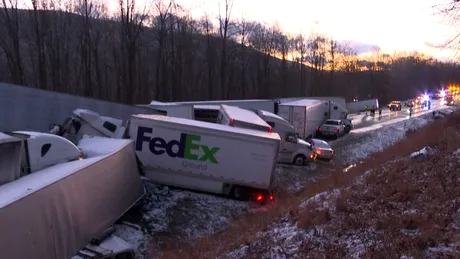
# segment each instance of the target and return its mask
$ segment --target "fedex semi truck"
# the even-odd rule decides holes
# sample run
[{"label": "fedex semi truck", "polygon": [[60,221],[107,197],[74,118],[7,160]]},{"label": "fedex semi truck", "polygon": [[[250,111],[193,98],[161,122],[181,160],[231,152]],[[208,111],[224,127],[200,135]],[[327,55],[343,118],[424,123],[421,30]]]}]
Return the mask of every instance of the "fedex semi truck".
[{"label": "fedex semi truck", "polygon": [[[86,135],[81,130],[92,128],[89,135],[117,138],[129,138],[135,141],[135,150],[141,171],[151,180],[157,183],[189,189],[219,194],[242,200],[253,199],[259,202],[273,201],[272,188],[280,142],[280,138],[277,133],[263,132],[251,129],[239,128],[188,119],[158,115],[132,115],[127,127],[91,111],[78,109],[64,126],[55,126],[60,130],[52,130],[66,137],[78,141],[79,137],[71,137]],[[120,128],[127,129],[127,134],[119,134]],[[81,125],[76,128],[72,125]],[[99,115],[99,120],[94,119]]]}]

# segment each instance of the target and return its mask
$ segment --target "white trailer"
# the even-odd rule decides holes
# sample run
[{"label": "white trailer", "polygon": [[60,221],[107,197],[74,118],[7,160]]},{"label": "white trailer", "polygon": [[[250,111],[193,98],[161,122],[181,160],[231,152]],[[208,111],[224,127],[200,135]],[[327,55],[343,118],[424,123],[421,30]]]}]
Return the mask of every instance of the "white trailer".
[{"label": "white trailer", "polygon": [[260,117],[255,113],[251,111],[237,107],[233,106],[225,105],[220,106],[219,114],[217,119],[217,123],[224,125],[250,129],[259,130],[266,132],[272,132],[272,127],[268,124]]},{"label": "white trailer", "polygon": [[352,125],[350,120],[346,119],[348,114],[344,108],[332,101],[311,99],[304,99],[286,103],[281,103],[279,106],[279,110],[278,115],[290,122],[295,127],[299,137],[303,139],[307,139],[313,137],[316,133],[317,129],[328,119],[333,119],[342,120],[346,123],[347,131],[351,130]]},{"label": "white trailer", "polygon": [[326,110],[325,112],[326,107],[324,101],[303,99],[303,100],[280,104],[279,109],[278,115],[290,122],[296,130],[296,132],[300,138],[305,139],[314,136],[317,129],[328,117]]},{"label": "white trailer", "polygon": [[346,107],[349,113],[357,113],[365,111],[365,107],[367,106],[370,110],[372,107],[376,107],[374,108],[377,109],[379,108],[379,104],[378,99],[369,99],[367,100],[360,101],[356,102],[351,102],[346,104]]},{"label": "white trailer", "polygon": [[[46,137],[52,144],[61,139],[66,143],[66,139],[53,135],[28,132],[16,132],[9,134],[0,134],[0,178],[3,183],[0,187],[0,245],[0,258],[21,258],[54,259],[70,258],[77,254],[84,258],[107,259],[123,255],[127,259],[134,259],[133,250],[125,243],[113,236],[101,236],[104,232],[144,195],[145,191],[138,173],[133,144],[131,140],[109,140],[109,144],[102,141],[84,139],[80,141],[79,148],[85,153],[92,153],[95,147],[104,150],[100,155],[70,162],[58,158],[65,158],[68,153],[65,149],[73,145],[52,146],[47,149],[45,156],[52,155],[61,163],[49,166],[25,175],[21,175],[21,157],[40,158],[43,149],[34,147],[40,147]],[[35,160],[30,164],[40,164]],[[49,164],[47,159],[42,165]],[[22,151],[24,146],[28,153]],[[93,255],[87,252],[93,250]]]},{"label": "white trailer", "polygon": [[216,105],[218,106],[222,104],[227,105],[235,106],[246,109],[259,109],[274,112],[275,108],[275,100],[269,99],[250,99],[246,100],[226,100],[204,101],[199,101],[177,102],[167,102],[169,103],[163,102],[153,101],[149,104],[152,109],[159,110],[164,109],[164,107],[190,105],[188,106],[199,105],[199,106],[206,105]]},{"label": "white trailer", "polygon": [[304,165],[315,160],[317,156],[315,152],[312,149],[310,144],[296,137],[294,127],[287,121],[275,114],[266,111],[254,109],[251,111],[232,106],[221,105],[221,110],[218,121],[220,124],[243,128],[258,130],[265,132],[277,132],[281,138],[277,162],[282,163],[294,164],[300,166]]},{"label": "white trailer", "polygon": [[335,103],[342,107],[344,110],[346,107],[346,102],[345,98],[337,96],[329,96],[313,97],[309,96],[307,97],[298,97],[282,98],[276,99],[281,103],[286,103],[300,100],[304,99],[317,100],[330,101]]},{"label": "white trailer", "polygon": [[157,115],[133,115],[130,122],[129,134],[136,144],[135,148],[137,156],[142,165],[146,177],[158,183],[190,189],[231,196],[237,199],[243,199],[254,198],[258,201],[265,201],[273,199],[271,192],[279,146],[280,139],[278,134],[264,133],[254,130],[238,128],[198,121]]}]

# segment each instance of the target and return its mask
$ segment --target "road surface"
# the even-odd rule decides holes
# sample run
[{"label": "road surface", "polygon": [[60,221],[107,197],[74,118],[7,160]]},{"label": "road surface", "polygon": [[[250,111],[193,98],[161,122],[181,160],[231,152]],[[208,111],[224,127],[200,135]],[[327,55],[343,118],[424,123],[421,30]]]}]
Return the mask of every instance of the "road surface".
[{"label": "road surface", "polygon": [[[405,119],[409,119],[409,107],[403,107],[401,111],[391,111],[386,108],[382,110],[382,116],[380,119],[377,111],[374,117],[366,114],[364,112],[360,114],[351,114],[347,117],[351,119],[354,127],[352,131],[355,130],[371,126],[378,124],[389,122],[394,120],[399,121]],[[449,108],[451,106],[447,106],[442,103],[441,104],[441,100],[432,100],[430,111],[427,107],[423,107],[419,106],[413,108],[412,117],[416,117],[425,114],[430,113],[437,110]]]}]

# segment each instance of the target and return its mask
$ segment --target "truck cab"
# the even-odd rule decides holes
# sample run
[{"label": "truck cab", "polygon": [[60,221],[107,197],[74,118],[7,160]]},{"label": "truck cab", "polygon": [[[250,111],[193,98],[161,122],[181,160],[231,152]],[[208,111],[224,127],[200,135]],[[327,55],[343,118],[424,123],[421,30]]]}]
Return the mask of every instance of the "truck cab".
[{"label": "truck cab", "polygon": [[295,132],[295,127],[286,120],[279,116],[270,112],[261,110],[254,109],[253,111],[262,119],[269,125],[271,126],[273,131],[279,134],[281,139],[280,145],[280,149],[278,157],[278,162],[283,163],[292,163],[298,165],[302,165],[310,161],[314,161],[316,158],[316,153],[312,151],[311,145],[307,142],[299,138]]},{"label": "truck cab", "polygon": [[87,135],[104,137],[120,139],[124,137],[126,133],[126,126],[123,125],[123,121],[111,117],[101,116],[99,113],[83,109],[75,109],[71,117],[67,118],[62,125],[50,125],[50,133],[55,135],[62,136],[74,143],[78,143],[79,140],[83,138],[83,135]]},{"label": "truck cab", "polygon": [[21,140],[23,148],[21,156],[21,177],[45,168],[58,164],[81,159],[84,159],[84,153],[74,144],[70,141],[62,137],[51,134],[27,131],[15,131],[7,134],[10,136]]}]

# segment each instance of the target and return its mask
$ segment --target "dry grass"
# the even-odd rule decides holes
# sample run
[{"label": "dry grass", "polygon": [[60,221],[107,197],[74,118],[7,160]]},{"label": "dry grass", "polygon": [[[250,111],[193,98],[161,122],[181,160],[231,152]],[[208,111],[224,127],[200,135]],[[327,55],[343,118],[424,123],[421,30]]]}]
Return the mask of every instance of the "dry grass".
[{"label": "dry grass", "polygon": [[[402,255],[420,257],[425,255],[427,248],[458,242],[458,231],[450,226],[453,221],[453,215],[460,210],[460,172],[458,160],[446,157],[460,147],[460,113],[455,113],[449,117],[435,122],[421,129],[407,134],[407,139],[399,142],[382,152],[376,153],[346,173],[338,170],[311,184],[295,195],[281,195],[272,209],[265,212],[245,216],[232,223],[226,231],[202,238],[192,245],[181,244],[164,249],[163,258],[215,258],[244,245],[255,246],[259,242],[256,249],[250,249],[246,258],[261,258],[261,253],[270,248],[261,247],[258,232],[266,231],[272,223],[288,215],[289,220],[297,223],[298,228],[311,229],[321,225],[329,238],[337,240],[345,236],[362,232],[359,237],[364,237],[365,231],[372,229],[373,233],[369,239],[370,244],[361,256],[365,258],[395,258]],[[323,243],[306,239],[299,248],[304,258],[324,257],[329,258],[339,258],[350,256],[344,243],[328,241]],[[315,208],[315,204],[303,209],[298,209],[301,203],[312,196],[336,188],[343,188],[339,196],[334,199],[333,208]],[[439,152],[427,158],[411,159],[406,158],[411,153],[427,146],[433,147]],[[372,173],[366,176],[362,184],[353,184],[362,173],[372,169]]]}]

